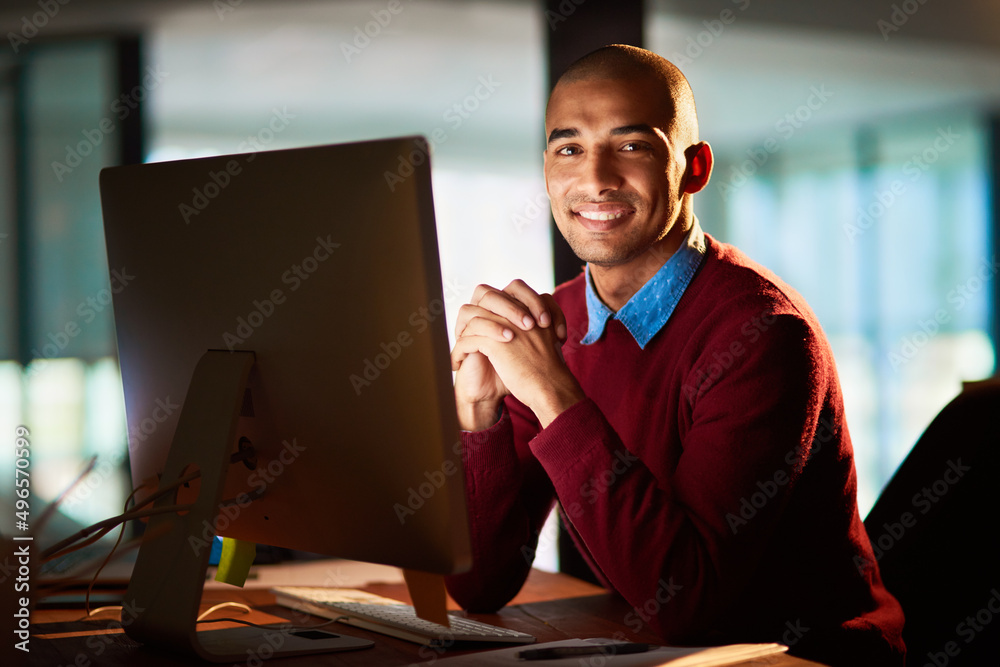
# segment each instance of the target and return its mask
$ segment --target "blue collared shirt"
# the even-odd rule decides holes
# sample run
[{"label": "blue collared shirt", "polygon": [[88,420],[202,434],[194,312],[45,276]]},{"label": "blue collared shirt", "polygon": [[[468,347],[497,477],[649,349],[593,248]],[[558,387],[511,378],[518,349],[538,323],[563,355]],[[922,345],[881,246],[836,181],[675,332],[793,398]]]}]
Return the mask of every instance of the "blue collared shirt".
[{"label": "blue collared shirt", "polygon": [[582,344],[591,344],[600,339],[610,318],[618,319],[633,336],[641,349],[660,331],[669,319],[703,259],[706,251],[704,234],[696,217],[692,226],[678,250],[672,255],[649,281],[639,289],[616,314],[602,302],[594,289],[588,265],[586,269],[586,302],[588,314],[588,331],[581,341]]}]

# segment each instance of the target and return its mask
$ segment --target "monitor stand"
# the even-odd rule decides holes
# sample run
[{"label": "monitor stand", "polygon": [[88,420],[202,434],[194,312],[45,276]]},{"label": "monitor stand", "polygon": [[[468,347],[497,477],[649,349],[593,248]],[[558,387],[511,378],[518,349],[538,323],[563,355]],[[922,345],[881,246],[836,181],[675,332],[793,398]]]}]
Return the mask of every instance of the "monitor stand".
[{"label": "monitor stand", "polygon": [[[192,485],[198,492],[190,510],[151,516],[149,520],[123,607],[122,624],[126,635],[139,642],[215,662],[242,662],[253,657],[266,658],[360,649],[374,646],[372,641],[315,630],[300,632],[289,624],[196,631],[196,621],[211,550],[205,545],[205,531],[213,527],[223,501],[222,495],[244,393],[255,358],[252,352],[208,350],[195,367],[160,484],[166,485],[197,468],[201,477]],[[154,507],[177,504],[176,494],[169,494],[155,502]]]}]

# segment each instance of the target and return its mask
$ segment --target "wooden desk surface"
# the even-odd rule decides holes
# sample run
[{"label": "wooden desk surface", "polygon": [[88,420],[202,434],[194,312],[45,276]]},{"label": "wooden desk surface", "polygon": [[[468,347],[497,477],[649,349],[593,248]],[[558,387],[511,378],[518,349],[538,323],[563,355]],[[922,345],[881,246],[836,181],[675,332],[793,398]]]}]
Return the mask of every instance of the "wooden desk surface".
[{"label": "wooden desk surface", "polygon": [[[624,623],[630,608],[623,600],[596,587],[568,576],[534,570],[518,597],[497,614],[477,614],[468,616],[496,625],[530,633],[542,642],[576,638],[605,637],[659,643],[657,637],[646,628],[635,631]],[[134,666],[151,667],[190,664],[190,660],[143,648],[123,634],[114,613],[103,614],[96,620],[83,620],[83,610],[37,610],[33,617],[31,649],[26,665],[51,667]],[[285,667],[323,665],[348,667],[429,664],[443,658],[470,652],[429,648],[350,626],[332,625],[323,629],[373,640],[376,646],[360,651],[268,660],[255,663]],[[253,614],[244,614],[234,609],[218,611],[214,617],[233,616],[255,623],[269,623],[287,620],[297,625],[315,625],[325,620],[278,606],[267,590],[226,588],[205,591],[202,609],[222,601],[244,602],[254,608]],[[800,667],[818,664],[782,654],[739,664]],[[373,593],[409,602],[405,584],[371,584],[363,588]],[[207,628],[222,628],[226,624],[210,624]],[[450,608],[458,608],[450,600]]]}]

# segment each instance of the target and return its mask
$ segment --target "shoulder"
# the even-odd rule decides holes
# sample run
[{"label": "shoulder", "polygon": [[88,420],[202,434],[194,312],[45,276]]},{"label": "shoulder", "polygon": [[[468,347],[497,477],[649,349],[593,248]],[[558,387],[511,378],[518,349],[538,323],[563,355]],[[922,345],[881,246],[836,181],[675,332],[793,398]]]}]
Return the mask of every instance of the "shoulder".
[{"label": "shoulder", "polygon": [[706,256],[702,266],[689,288],[690,302],[697,301],[703,316],[713,314],[737,314],[745,316],[762,315],[787,316],[793,319],[800,319],[811,327],[819,328],[818,320],[802,295],[771,271],[750,258],[736,247],[722,242],[706,234]]},{"label": "shoulder", "polygon": [[679,305],[668,327],[675,327],[673,334],[681,337],[680,344],[700,363],[707,355],[710,359],[729,350],[737,350],[748,359],[757,357],[769,364],[780,358],[786,368],[798,366],[808,368],[810,373],[833,366],[833,355],[819,321],[803,297],[774,273],[752,260],[734,246],[720,242],[706,234],[706,254],[705,259]]},{"label": "shoulder", "polygon": [[708,238],[706,258],[667,326],[670,332],[660,345],[678,348],[684,371],[683,390],[686,399],[703,407],[714,402],[718,408],[747,403],[747,391],[760,398],[763,392],[790,405],[825,400],[840,393],[833,353],[817,319],[801,295],[770,271],[753,261],[733,246]]}]

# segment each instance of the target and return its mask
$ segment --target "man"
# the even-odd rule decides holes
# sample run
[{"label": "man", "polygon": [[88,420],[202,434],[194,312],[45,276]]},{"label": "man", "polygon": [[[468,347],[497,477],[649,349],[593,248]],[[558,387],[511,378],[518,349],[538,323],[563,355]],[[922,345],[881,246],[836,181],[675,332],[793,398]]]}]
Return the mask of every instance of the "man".
[{"label": "man", "polygon": [[734,248],[703,233],[692,211],[692,196],[706,186],[712,170],[712,149],[699,139],[693,96],[684,76],[669,62],[643,49],[616,45],[599,50],[574,63],[553,89],[546,112],[545,178],[556,224],[587,270],[549,295],[540,295],[518,280],[502,290],[480,285],[459,314],[452,357],[458,413],[463,430],[474,564],[472,572],[448,578],[449,593],[467,609],[492,610],[503,606],[524,584],[542,523],[556,500],[574,540],[595,573],[634,607],[623,622],[637,629],[644,622],[677,644],[772,641],[790,644],[792,653],[834,664],[902,664],[902,610],[883,586],[856,504],[853,458],[833,356],[813,312],[796,292]]}]

